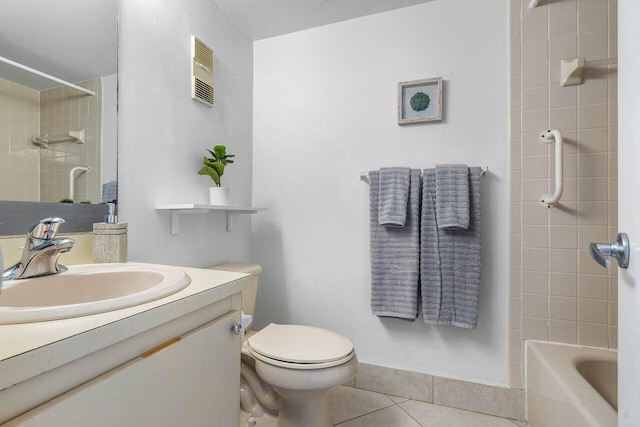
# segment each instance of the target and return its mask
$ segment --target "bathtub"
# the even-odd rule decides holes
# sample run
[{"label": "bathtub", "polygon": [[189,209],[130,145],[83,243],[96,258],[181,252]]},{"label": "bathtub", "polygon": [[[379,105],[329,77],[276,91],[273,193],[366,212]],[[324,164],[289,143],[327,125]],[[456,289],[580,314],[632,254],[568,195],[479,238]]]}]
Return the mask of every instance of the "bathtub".
[{"label": "bathtub", "polygon": [[613,427],[617,426],[617,352],[548,342],[526,341],[526,385],[528,422],[531,427],[573,427],[586,426]]}]

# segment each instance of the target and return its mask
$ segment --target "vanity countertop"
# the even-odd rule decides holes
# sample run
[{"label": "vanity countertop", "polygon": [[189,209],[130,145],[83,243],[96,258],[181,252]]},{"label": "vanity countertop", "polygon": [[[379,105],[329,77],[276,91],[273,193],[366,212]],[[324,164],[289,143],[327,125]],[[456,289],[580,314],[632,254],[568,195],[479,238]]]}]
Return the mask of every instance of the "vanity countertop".
[{"label": "vanity countertop", "polygon": [[150,329],[163,323],[222,300],[243,290],[251,284],[249,274],[195,268],[180,267],[190,276],[191,282],[187,287],[176,293],[157,300],[135,306],[108,312],[73,318],[49,321],[18,324],[0,325],[0,390],[111,345]]}]

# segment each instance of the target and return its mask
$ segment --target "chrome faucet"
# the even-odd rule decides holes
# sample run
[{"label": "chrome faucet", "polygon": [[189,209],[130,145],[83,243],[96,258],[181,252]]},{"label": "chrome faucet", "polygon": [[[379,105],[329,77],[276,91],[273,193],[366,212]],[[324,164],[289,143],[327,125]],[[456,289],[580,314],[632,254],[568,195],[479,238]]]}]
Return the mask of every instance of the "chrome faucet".
[{"label": "chrome faucet", "polygon": [[3,272],[2,277],[3,280],[12,280],[49,275],[67,271],[67,268],[58,264],[58,259],[61,254],[70,250],[76,242],[72,239],[64,237],[57,238],[56,233],[59,226],[65,222],[62,218],[54,217],[44,219],[32,226],[28,232],[21,260]]}]

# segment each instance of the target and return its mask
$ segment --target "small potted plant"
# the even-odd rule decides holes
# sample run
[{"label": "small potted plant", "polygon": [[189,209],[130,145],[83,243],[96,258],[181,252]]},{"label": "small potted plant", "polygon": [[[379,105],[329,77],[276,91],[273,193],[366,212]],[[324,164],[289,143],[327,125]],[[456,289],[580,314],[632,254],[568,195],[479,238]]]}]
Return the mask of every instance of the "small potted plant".
[{"label": "small potted plant", "polygon": [[197,174],[209,176],[213,180],[216,185],[209,188],[210,205],[220,205],[224,206],[229,204],[229,189],[221,186],[221,176],[224,174],[225,166],[234,162],[231,158],[235,157],[235,155],[226,153],[226,147],[223,145],[216,145],[213,150],[207,150],[212,157],[204,157],[203,165]]}]

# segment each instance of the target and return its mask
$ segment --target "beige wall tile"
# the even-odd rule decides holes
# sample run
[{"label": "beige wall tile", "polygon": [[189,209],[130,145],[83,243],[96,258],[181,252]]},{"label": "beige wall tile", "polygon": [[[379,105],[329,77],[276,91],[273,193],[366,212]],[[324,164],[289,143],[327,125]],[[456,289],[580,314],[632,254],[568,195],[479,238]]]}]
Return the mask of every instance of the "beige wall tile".
[{"label": "beige wall tile", "polygon": [[605,300],[599,300],[585,299],[581,298],[579,301],[579,321],[584,322],[607,325],[609,318],[608,311],[609,313],[609,303]]},{"label": "beige wall tile", "polygon": [[578,91],[576,86],[570,86],[553,85],[549,86],[550,96],[550,108],[571,107],[575,107],[577,100],[577,95]]},{"label": "beige wall tile", "polygon": [[[563,59],[574,58],[577,56],[578,50],[578,36],[570,36],[561,38],[553,39],[549,41],[549,50],[550,54],[549,57],[551,62],[559,61]],[[559,80],[559,73],[558,78]]]},{"label": "beige wall tile", "polygon": [[544,64],[537,64],[523,67],[522,84],[523,88],[547,86],[549,81],[548,65],[543,63]]},{"label": "beige wall tile", "polygon": [[616,327],[609,327],[609,348],[614,349],[618,349],[618,328]]},{"label": "beige wall tile", "polygon": [[550,38],[560,38],[575,35],[577,32],[577,12],[570,13],[550,16],[549,21],[549,34]]},{"label": "beige wall tile", "polygon": [[534,133],[526,134],[522,135],[522,156],[533,156],[548,155],[549,151],[549,144],[541,142],[539,138],[540,132],[538,131]]},{"label": "beige wall tile", "polygon": [[513,108],[510,112],[510,128],[509,130],[511,139],[518,139],[521,137],[522,127],[522,117],[521,110]]},{"label": "beige wall tile", "polygon": [[530,43],[526,43],[521,46],[522,61],[522,65],[529,65],[541,63],[547,63],[549,54],[548,47],[548,43],[546,39],[539,41]]},{"label": "beige wall tile", "polygon": [[522,129],[523,133],[534,133],[538,134],[548,128],[548,110],[536,110],[534,111],[524,111],[522,114]]},{"label": "beige wall tile", "polygon": [[521,203],[511,203],[510,208],[510,234],[520,234],[521,214]]},{"label": "beige wall tile", "polygon": [[451,407],[479,412],[514,419],[524,419],[524,393],[520,390],[480,384],[439,377],[434,377],[434,403]]},{"label": "beige wall tile", "polygon": [[521,293],[521,269],[519,265],[517,266],[512,265],[510,268],[510,296],[519,298]]},{"label": "beige wall tile", "polygon": [[578,323],[578,344],[588,346],[607,348],[609,340],[609,327],[605,325],[600,325],[585,323]]},{"label": "beige wall tile", "polygon": [[355,387],[366,390],[428,402],[433,402],[432,388],[433,386],[433,377],[429,375],[368,364],[360,363],[358,373],[355,380]]},{"label": "beige wall tile", "polygon": [[[510,299],[509,309],[510,311],[510,329],[510,334],[517,332],[517,342],[521,341],[520,340],[521,316],[521,299],[512,298],[514,299]],[[516,360],[515,358],[511,360]]]},{"label": "beige wall tile", "polygon": [[522,274],[522,292],[532,294],[547,295],[549,292],[549,280],[547,272],[525,271]]},{"label": "beige wall tile", "polygon": [[603,299],[607,299],[608,297],[609,278],[605,275],[588,275],[584,274],[580,276],[579,283],[579,294],[580,298]]},{"label": "beige wall tile", "polygon": [[520,202],[522,193],[521,192],[520,178],[521,172],[510,172],[510,187],[509,185],[510,192],[510,200],[513,202]]},{"label": "beige wall tile", "polygon": [[548,255],[549,251],[545,249],[538,249],[522,248],[522,266],[523,270],[530,271],[547,271],[549,267]]},{"label": "beige wall tile", "polygon": [[524,89],[522,93],[522,107],[523,111],[540,110],[547,109],[548,105],[548,88],[545,86],[541,87]]},{"label": "beige wall tile", "polygon": [[579,144],[581,153],[586,153],[607,152],[609,149],[609,132],[607,128],[602,128],[598,129],[591,129],[585,130],[581,129],[579,133]]},{"label": "beige wall tile", "polygon": [[541,17],[535,18],[524,21],[523,20],[521,29],[522,33],[522,41],[523,45],[529,43],[544,40],[546,40],[548,36],[548,21],[546,15]]},{"label": "beige wall tile", "polygon": [[523,389],[523,370],[522,368],[523,364],[519,362],[509,362],[509,377],[510,383],[512,388],[519,389]]},{"label": "beige wall tile", "polygon": [[617,326],[618,324],[618,306],[617,301],[609,301],[609,325],[612,325]]},{"label": "beige wall tile", "polygon": [[580,105],[599,104],[604,104],[608,102],[608,79],[589,75],[585,79],[583,84],[579,86],[579,101]]},{"label": "beige wall tile", "polygon": [[565,321],[559,320],[550,320],[549,331],[549,338],[551,341],[572,344],[577,344],[578,327],[576,322]]},{"label": "beige wall tile", "polygon": [[588,274],[598,275],[605,274],[607,270],[594,261],[587,250],[579,250],[578,253],[579,267],[581,275]]},{"label": "beige wall tile", "polygon": [[593,58],[608,55],[609,47],[608,40],[609,42],[609,34],[605,31],[599,32],[587,33],[579,35],[578,40],[579,40],[578,47],[578,55],[587,58]]},{"label": "beige wall tile", "polygon": [[[549,179],[524,179],[522,182],[522,200],[528,202],[539,202],[540,196],[549,192]],[[538,208],[543,208],[540,204]]]},{"label": "beige wall tile", "polygon": [[541,156],[531,157],[527,156],[522,158],[522,178],[524,179],[547,178],[549,175],[549,160],[548,156]]},{"label": "beige wall tile", "polygon": [[521,84],[520,73],[517,78],[511,78],[510,97],[510,108],[521,108],[521,100],[522,96],[521,91]]},{"label": "beige wall tile", "polygon": [[579,204],[579,216],[581,225],[608,225],[609,205],[605,202],[585,202]]},{"label": "beige wall tile", "polygon": [[[512,45],[510,49],[510,62],[511,76],[514,78],[520,79],[522,72],[522,49],[520,45]],[[512,104],[511,107],[515,107]]]},{"label": "beige wall tile", "polygon": [[549,302],[549,318],[556,320],[577,321],[578,313],[577,298],[556,296],[551,296]]},{"label": "beige wall tile", "polygon": [[608,230],[606,226],[580,226],[578,232],[578,244],[580,249],[588,249],[590,243],[594,242],[603,243],[607,243],[609,240],[608,234]]},{"label": "beige wall tile", "polygon": [[564,296],[573,297],[577,296],[577,274],[555,273],[550,273],[549,277],[550,283],[550,294],[557,296]]},{"label": "beige wall tile", "polygon": [[592,32],[598,32],[607,31],[608,27],[608,7],[601,7],[597,8],[583,10],[579,10],[578,15],[578,33],[580,34]]},{"label": "beige wall tile", "polygon": [[549,268],[551,272],[571,273],[575,273],[578,271],[577,262],[577,255],[576,251],[572,250],[557,250],[551,249],[550,254]]},{"label": "beige wall tile", "polygon": [[559,1],[553,1],[549,2],[549,12],[552,17],[559,14],[563,14],[571,12],[577,12],[577,0],[561,0]]},{"label": "beige wall tile", "polygon": [[610,276],[609,279],[609,299],[613,301],[617,301],[618,299],[618,277],[616,276]]},{"label": "beige wall tile", "polygon": [[546,319],[549,315],[549,309],[548,300],[547,296],[522,293],[522,315],[524,316],[540,318],[544,318]]},{"label": "beige wall tile", "polygon": [[522,321],[522,339],[529,339],[548,340],[548,320],[528,317],[523,316]]},{"label": "beige wall tile", "polygon": [[534,248],[548,248],[549,244],[548,234],[548,230],[546,226],[538,226],[524,225],[522,228],[522,243],[523,247]]},{"label": "beige wall tile", "polygon": [[603,177],[609,177],[609,157],[608,153],[591,153],[587,154],[579,154],[579,176],[584,178]]},{"label": "beige wall tile", "polygon": [[510,361],[514,361],[519,362],[523,361],[522,353],[521,348],[521,331],[518,329],[511,329],[509,332],[509,344],[510,352],[509,350]]},{"label": "beige wall tile", "polygon": [[579,201],[608,201],[609,180],[608,178],[582,178],[579,182]]},{"label": "beige wall tile", "polygon": [[578,10],[580,11],[597,8],[602,8],[607,6],[608,4],[608,0],[578,0]]},{"label": "beige wall tile", "polygon": [[578,120],[580,120],[580,128],[583,129],[604,128],[608,126],[609,120],[609,108],[607,104],[596,104],[592,105],[585,105],[578,108]]},{"label": "beige wall tile", "polygon": [[551,226],[549,234],[550,236],[550,247],[553,249],[577,249],[577,226]]},{"label": "beige wall tile", "polygon": [[561,201],[561,205],[560,205],[553,209],[549,209],[550,219],[550,223],[553,225],[577,225],[577,219],[578,205],[575,203],[566,203]]},{"label": "beige wall tile", "polygon": [[563,108],[555,108],[551,109],[550,113],[550,127],[554,129],[558,129],[562,131],[573,130],[578,129],[578,109],[574,107],[567,107]]}]

